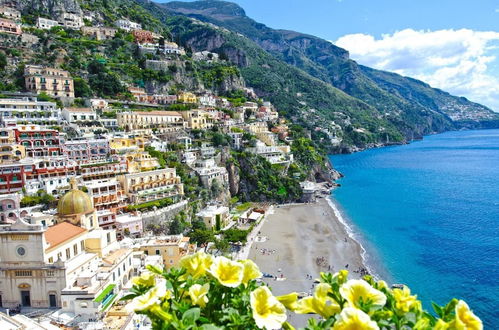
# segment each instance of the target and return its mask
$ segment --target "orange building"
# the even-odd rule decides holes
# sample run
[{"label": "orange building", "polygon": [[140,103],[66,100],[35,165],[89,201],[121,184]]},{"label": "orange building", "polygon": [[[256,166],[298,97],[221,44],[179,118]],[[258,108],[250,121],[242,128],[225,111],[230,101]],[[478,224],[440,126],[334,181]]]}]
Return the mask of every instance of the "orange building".
[{"label": "orange building", "polygon": [[137,43],[142,44],[149,43],[153,43],[154,39],[153,32],[145,30],[133,30],[132,33],[134,38]]}]

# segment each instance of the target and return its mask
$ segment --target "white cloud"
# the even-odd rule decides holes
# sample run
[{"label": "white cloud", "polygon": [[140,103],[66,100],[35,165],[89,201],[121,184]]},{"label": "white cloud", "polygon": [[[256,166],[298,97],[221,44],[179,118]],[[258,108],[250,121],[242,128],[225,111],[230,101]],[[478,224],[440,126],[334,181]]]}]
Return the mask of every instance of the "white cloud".
[{"label": "white cloud", "polygon": [[417,31],[410,29],[406,29],[392,34],[382,35],[381,39],[375,39],[372,35],[362,34],[354,34],[346,35],[338,39],[335,44],[350,51],[351,58],[362,64],[379,69],[390,71],[422,80],[433,86],[447,91],[453,94],[466,97],[473,101],[481,103],[499,112],[499,79],[492,74],[492,66],[499,66],[498,56],[499,32],[489,31],[483,32],[466,29],[455,30]]}]

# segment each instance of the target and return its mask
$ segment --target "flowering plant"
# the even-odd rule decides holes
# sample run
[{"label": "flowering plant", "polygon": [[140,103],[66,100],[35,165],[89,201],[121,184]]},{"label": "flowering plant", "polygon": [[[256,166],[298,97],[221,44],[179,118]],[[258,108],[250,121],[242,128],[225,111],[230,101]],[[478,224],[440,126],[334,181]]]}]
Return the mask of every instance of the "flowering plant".
[{"label": "flowering plant", "polygon": [[197,329],[201,330],[224,329],[295,329],[286,321],[288,313],[313,314],[319,317],[313,317],[308,320],[307,330],[328,329],[420,329],[482,329],[482,322],[473,313],[464,301],[454,299],[444,306],[434,305],[436,316],[424,311],[416,295],[412,295],[408,287],[390,289],[384,281],[376,281],[370,276],[366,276],[362,279],[348,279],[348,272],[343,270],[335,274],[321,273],[320,283],[316,287],[313,295],[299,298],[298,294],[294,292],[283,296],[274,296],[268,286],[256,280],[263,275],[252,260],[233,261],[224,257],[215,257],[201,252],[181,258],[180,267],[165,270],[152,266],[147,267],[149,271],[132,280],[134,284],[129,295],[122,299],[131,301],[127,304],[128,311],[147,315],[150,319],[154,329]]}]

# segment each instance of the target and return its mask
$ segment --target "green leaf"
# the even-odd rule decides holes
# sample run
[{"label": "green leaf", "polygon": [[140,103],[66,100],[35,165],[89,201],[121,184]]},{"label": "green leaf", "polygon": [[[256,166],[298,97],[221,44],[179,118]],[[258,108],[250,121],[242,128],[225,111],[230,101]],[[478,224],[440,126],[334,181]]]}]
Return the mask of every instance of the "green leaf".
[{"label": "green leaf", "polygon": [[442,307],[441,307],[435,303],[433,302],[431,303],[433,308],[437,314],[438,316],[442,317],[443,312]]},{"label": "green leaf", "polygon": [[206,330],[218,330],[223,329],[212,324],[203,324],[201,327],[201,329]]},{"label": "green leaf", "polygon": [[121,301],[129,300],[134,298],[138,296],[137,294],[132,294],[134,293],[123,296],[120,300]]},{"label": "green leaf", "polygon": [[199,319],[200,315],[200,308],[192,308],[183,313],[182,320],[186,325],[193,325]]},{"label": "green leaf", "polygon": [[161,275],[163,274],[163,270],[156,266],[151,265],[147,265],[146,268],[148,270],[154,273]]}]

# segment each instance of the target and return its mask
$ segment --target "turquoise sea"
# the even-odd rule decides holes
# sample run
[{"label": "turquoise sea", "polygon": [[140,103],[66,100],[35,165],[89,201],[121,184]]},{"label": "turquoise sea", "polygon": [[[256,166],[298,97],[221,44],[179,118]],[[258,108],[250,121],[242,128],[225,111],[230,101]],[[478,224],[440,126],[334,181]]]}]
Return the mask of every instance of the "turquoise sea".
[{"label": "turquoise sea", "polygon": [[332,192],[332,197],[353,228],[354,234],[367,250],[366,258],[373,271],[393,282],[407,284],[423,301],[426,308],[431,308],[430,300],[442,304],[454,297],[464,299],[483,321],[486,329],[495,329],[499,321],[499,130],[452,132],[430,136],[407,145],[381,148],[348,155],[336,155],[330,157],[333,166],[346,176],[338,182],[343,186]]}]

